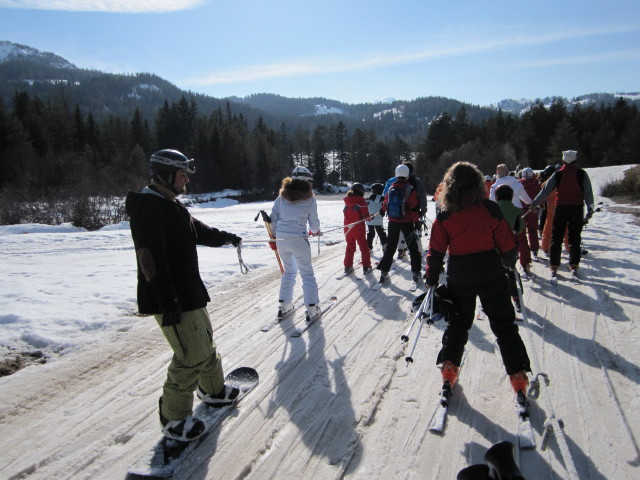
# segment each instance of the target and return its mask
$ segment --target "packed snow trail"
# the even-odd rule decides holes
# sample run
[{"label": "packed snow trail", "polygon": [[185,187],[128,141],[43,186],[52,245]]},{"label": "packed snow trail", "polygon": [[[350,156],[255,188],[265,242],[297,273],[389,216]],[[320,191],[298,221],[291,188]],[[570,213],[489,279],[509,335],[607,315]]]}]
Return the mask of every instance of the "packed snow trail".
[{"label": "packed snow trail", "polygon": [[[207,439],[189,464],[175,475],[181,479],[256,479],[309,478],[363,480],[454,478],[461,468],[482,462],[487,447],[503,440],[515,441],[516,428],[512,392],[487,321],[476,321],[471,330],[463,372],[450,405],[445,433],[440,437],[426,431],[442,382],[434,362],[444,326],[442,321],[422,330],[411,365],[405,364],[406,345],[399,339],[411,320],[411,300],[425,289],[408,293],[411,277],[408,262],[394,260],[397,272],[380,292],[372,291],[366,282],[348,277],[335,281],[343,267],[344,244],[324,246],[314,262],[322,302],[335,295],[340,301],[299,339],[289,336],[295,325],[304,322],[304,308],[266,333],[259,328],[275,316],[280,275],[276,264],[234,276],[210,290],[213,331],[227,371],[246,364],[260,371],[260,385],[239,407],[241,414],[227,418]],[[524,284],[530,331],[522,334],[528,348],[534,350],[551,383],[540,392],[552,400],[556,414],[563,419],[568,446],[580,477],[594,480],[638,478],[640,427],[640,349],[640,255],[634,247],[640,228],[629,223],[628,216],[604,211],[595,215],[583,236],[590,254],[583,261],[581,285],[572,284],[564,271],[558,287],[550,287],[545,263],[533,264],[535,279]],[[152,317],[141,317],[137,325],[81,352],[69,354],[52,363],[30,367],[0,381],[0,477],[10,479],[124,479],[128,467],[159,438],[157,403],[171,354]],[[557,442],[552,436],[547,450],[535,449],[519,451],[520,468],[526,478],[563,479],[566,474]],[[531,401],[531,418],[539,446],[547,413],[542,401]],[[300,280],[294,297],[299,301]]]}]

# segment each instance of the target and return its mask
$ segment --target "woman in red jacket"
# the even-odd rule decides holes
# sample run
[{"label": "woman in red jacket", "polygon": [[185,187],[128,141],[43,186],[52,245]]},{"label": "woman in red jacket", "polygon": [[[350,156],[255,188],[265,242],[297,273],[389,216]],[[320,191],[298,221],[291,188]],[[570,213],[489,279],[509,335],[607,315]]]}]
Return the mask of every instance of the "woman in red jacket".
[{"label": "woman in red jacket", "polygon": [[365,189],[363,185],[359,183],[354,183],[344,199],[345,206],[343,210],[344,214],[344,219],[346,243],[346,248],[344,260],[344,268],[345,274],[349,274],[353,272],[353,262],[356,249],[356,243],[360,251],[364,274],[372,272],[371,264],[370,251],[367,243],[365,222],[370,217],[366,201],[364,198]]},{"label": "woman in red jacket", "polygon": [[457,378],[469,331],[475,317],[476,297],[480,298],[481,305],[489,320],[491,329],[496,336],[503,361],[514,391],[526,393],[528,382],[526,373],[531,371],[529,359],[515,322],[515,314],[503,265],[512,265],[518,253],[513,232],[496,203],[485,198],[486,191],[482,174],[475,165],[465,162],[456,162],[445,174],[441,196],[442,210],[437,216],[432,228],[426,267],[425,281],[428,286],[437,286],[443,268],[445,253],[449,252],[446,283],[454,306],[453,312],[447,316],[448,324],[442,339],[442,347],[435,362],[442,365],[443,381],[448,381],[452,387]]}]

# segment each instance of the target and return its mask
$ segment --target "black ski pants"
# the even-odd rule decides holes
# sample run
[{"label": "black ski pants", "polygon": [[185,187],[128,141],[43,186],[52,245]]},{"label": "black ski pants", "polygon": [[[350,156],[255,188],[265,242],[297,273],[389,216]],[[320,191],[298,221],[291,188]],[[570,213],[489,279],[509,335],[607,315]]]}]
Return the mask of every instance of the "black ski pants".
[{"label": "black ski pants", "polygon": [[402,231],[410,253],[411,267],[411,271],[420,275],[422,268],[422,261],[417,239],[417,234],[413,223],[402,223],[389,221],[388,228],[387,246],[378,268],[383,272],[388,272],[391,267],[395,253],[395,246],[398,242]]},{"label": "black ski pants", "polygon": [[568,230],[568,236],[570,265],[578,267],[581,257],[581,235],[584,223],[583,220],[584,211],[582,205],[557,205],[553,220],[553,224],[549,258],[550,258],[550,266],[559,268],[561,261],[562,244],[565,230]]},{"label": "black ski pants", "polygon": [[523,371],[531,371],[529,358],[515,322],[515,313],[509,293],[509,288],[506,274],[498,277],[471,284],[458,285],[450,283],[447,285],[455,311],[447,316],[447,326],[442,339],[442,348],[438,354],[436,364],[440,364],[448,360],[458,367],[461,363],[465,346],[468,340],[468,333],[475,319],[476,297],[480,298],[481,305],[489,321],[490,327],[495,336],[507,374],[511,374]]},{"label": "black ski pants", "polygon": [[387,243],[387,235],[383,225],[368,225],[367,239],[367,243],[370,249],[373,249],[373,242],[376,234],[376,232],[379,238],[383,249],[384,249]]}]

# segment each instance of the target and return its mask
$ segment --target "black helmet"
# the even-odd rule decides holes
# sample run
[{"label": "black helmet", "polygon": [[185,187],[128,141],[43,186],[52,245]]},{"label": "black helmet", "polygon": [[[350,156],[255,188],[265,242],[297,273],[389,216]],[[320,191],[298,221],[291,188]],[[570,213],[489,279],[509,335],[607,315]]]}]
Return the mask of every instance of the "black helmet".
[{"label": "black helmet", "polygon": [[384,187],[384,185],[380,183],[374,183],[371,187],[371,191],[374,193],[378,194],[382,194]]},{"label": "black helmet", "polygon": [[351,187],[351,189],[353,192],[362,196],[365,192],[365,186],[360,183],[353,183]]},{"label": "black helmet", "polygon": [[171,149],[163,149],[152,154],[150,160],[150,177],[167,187],[172,188],[175,178],[175,173],[179,170],[183,170],[190,174],[195,173],[195,160],[189,159],[179,151]]},{"label": "black helmet", "polygon": [[542,181],[546,181],[556,170],[555,166],[551,165],[548,165],[548,166],[544,168],[541,174],[541,179]]}]

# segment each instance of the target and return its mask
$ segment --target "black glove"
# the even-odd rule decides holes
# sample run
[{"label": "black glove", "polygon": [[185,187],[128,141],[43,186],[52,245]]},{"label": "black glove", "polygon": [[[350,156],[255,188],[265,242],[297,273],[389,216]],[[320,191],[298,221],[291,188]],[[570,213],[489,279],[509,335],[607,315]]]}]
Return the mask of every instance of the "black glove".
[{"label": "black glove", "polygon": [[234,247],[238,247],[241,243],[242,242],[242,238],[232,234],[230,234],[230,238],[227,243],[233,245]]},{"label": "black glove", "polygon": [[386,211],[382,210],[381,209],[379,213],[380,217],[384,217],[386,213]]},{"label": "black glove", "polygon": [[177,308],[171,311],[163,312],[162,325],[164,327],[179,325],[181,321],[181,310],[178,306]]}]

